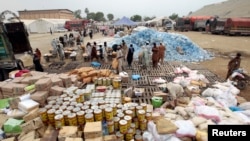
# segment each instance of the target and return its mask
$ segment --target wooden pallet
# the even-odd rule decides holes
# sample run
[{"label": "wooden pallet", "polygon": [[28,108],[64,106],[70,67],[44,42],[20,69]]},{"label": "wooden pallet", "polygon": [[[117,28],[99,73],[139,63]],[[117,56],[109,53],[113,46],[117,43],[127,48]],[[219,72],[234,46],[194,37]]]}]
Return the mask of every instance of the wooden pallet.
[{"label": "wooden pallet", "polygon": [[203,74],[205,76],[217,76],[215,74],[210,71],[205,69],[200,69],[202,70],[198,70],[199,75],[200,74]]},{"label": "wooden pallet", "polygon": [[100,69],[111,69],[111,65],[109,64],[102,64],[100,67]]},{"label": "wooden pallet", "polygon": [[77,66],[77,68],[86,67],[91,67],[91,63],[89,62],[83,62]]},{"label": "wooden pallet", "polygon": [[131,81],[132,85],[136,86],[140,86],[149,85],[148,81],[147,76],[140,76],[142,77],[138,80],[133,80]]},{"label": "wooden pallet", "polygon": [[211,83],[215,83],[216,81],[221,82],[225,82],[225,80],[222,80],[224,79],[217,77],[219,76],[206,76],[206,77],[210,83],[211,85]]}]

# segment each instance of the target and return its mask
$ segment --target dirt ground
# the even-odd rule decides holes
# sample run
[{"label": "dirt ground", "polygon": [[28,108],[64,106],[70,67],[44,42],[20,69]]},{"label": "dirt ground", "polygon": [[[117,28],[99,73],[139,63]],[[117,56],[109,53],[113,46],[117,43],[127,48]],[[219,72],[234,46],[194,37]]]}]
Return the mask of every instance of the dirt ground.
[{"label": "dirt ground", "polygon": [[[198,63],[201,65],[220,77],[220,78],[224,78],[226,77],[227,69],[227,64],[232,57],[238,52],[242,53],[242,58],[241,67],[245,69],[248,73],[249,75],[250,69],[250,45],[249,47],[250,41],[250,37],[248,36],[241,36],[239,37],[235,36],[213,35],[208,33],[196,32],[175,32],[177,33],[185,35],[189,38],[200,47],[213,53],[215,57],[210,60]],[[48,53],[51,48],[50,44],[52,39],[57,38],[61,35],[65,34],[66,33],[53,33],[52,35],[48,34],[30,34],[29,38],[30,38],[31,45],[33,49],[38,48],[41,50],[42,54]],[[89,39],[89,37],[84,38],[84,42],[85,44],[89,41],[91,42],[103,40],[104,37],[100,34],[102,33],[98,33],[94,35],[92,40]],[[248,100],[249,102],[250,100],[250,86],[248,86],[246,90],[241,91],[240,96],[242,96]],[[43,59],[42,62],[44,66],[48,65]]]}]

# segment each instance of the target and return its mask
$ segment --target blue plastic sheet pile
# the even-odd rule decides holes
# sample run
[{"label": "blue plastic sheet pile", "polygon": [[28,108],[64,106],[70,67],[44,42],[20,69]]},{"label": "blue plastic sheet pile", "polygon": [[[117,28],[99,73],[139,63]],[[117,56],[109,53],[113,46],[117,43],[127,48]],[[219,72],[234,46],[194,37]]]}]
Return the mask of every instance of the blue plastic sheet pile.
[{"label": "blue plastic sheet pile", "polygon": [[[210,59],[212,59],[213,55],[213,54],[201,48],[196,44],[192,42],[189,38],[185,36],[180,34],[174,33],[159,32],[153,29],[147,29],[134,33],[131,35],[124,36],[119,38],[114,38],[116,39],[112,42],[111,42],[109,46],[111,46],[115,44],[121,44],[123,39],[126,43],[128,47],[131,43],[135,49],[135,51],[134,58],[138,58],[138,55],[141,49],[141,46],[145,45],[145,42],[149,40],[150,44],[151,48],[154,42],[155,42],[158,46],[161,41],[166,47],[167,48],[165,52],[165,60],[168,61],[173,61],[194,62],[198,62]],[[178,51],[180,48],[183,53],[183,54]]]}]

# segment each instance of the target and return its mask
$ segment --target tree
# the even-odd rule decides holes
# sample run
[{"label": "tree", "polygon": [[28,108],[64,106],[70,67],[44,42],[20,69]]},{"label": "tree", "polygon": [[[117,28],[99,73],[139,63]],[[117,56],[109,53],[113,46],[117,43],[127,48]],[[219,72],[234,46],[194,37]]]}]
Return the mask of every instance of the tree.
[{"label": "tree", "polygon": [[85,8],[85,11],[84,11],[87,16],[89,13],[89,12],[88,8]]},{"label": "tree", "polygon": [[98,21],[104,21],[105,20],[103,12],[97,12],[95,16],[95,19],[93,20]]},{"label": "tree", "polygon": [[145,16],[147,17],[144,17],[144,21],[148,21],[154,19],[155,17],[156,16],[149,17]]},{"label": "tree", "polygon": [[168,17],[173,20],[174,20],[178,18],[179,17],[178,14],[174,13]]},{"label": "tree", "polygon": [[114,15],[112,14],[108,14],[107,17],[109,21],[113,20],[114,19]]},{"label": "tree", "polygon": [[191,10],[188,15],[191,15],[193,12]]},{"label": "tree", "polygon": [[129,19],[135,22],[140,22],[142,19],[143,18],[139,15],[135,15],[133,16]]},{"label": "tree", "polygon": [[74,14],[75,18],[77,18],[81,19],[82,18],[81,15],[81,10],[79,9],[75,11],[74,10]]},{"label": "tree", "polygon": [[149,17],[144,17],[143,21],[144,19],[144,21],[148,21],[152,19]]},{"label": "tree", "polygon": [[88,12],[87,19],[91,19],[94,20],[96,16],[97,15],[93,12],[89,13]]}]

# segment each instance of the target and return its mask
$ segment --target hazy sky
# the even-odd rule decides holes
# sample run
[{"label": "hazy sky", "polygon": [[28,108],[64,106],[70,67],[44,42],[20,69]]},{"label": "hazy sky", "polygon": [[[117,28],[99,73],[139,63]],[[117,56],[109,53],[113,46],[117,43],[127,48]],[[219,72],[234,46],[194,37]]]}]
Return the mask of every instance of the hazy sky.
[{"label": "hazy sky", "polygon": [[155,16],[168,16],[174,13],[178,14],[179,16],[183,16],[187,15],[191,11],[195,11],[201,8],[206,5],[216,3],[228,0],[0,0],[0,12],[6,10],[10,10],[16,13],[25,9],[29,10],[54,9],[68,9],[74,11],[80,9],[82,10],[82,16],[84,17],[86,16],[84,12],[85,8],[89,8],[89,12],[103,12],[105,16],[110,13],[114,15],[115,19],[120,18],[124,16],[130,17],[136,14],[143,16],[141,17],[148,16],[150,17]]}]

